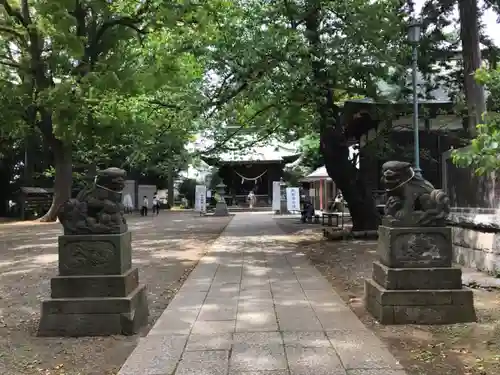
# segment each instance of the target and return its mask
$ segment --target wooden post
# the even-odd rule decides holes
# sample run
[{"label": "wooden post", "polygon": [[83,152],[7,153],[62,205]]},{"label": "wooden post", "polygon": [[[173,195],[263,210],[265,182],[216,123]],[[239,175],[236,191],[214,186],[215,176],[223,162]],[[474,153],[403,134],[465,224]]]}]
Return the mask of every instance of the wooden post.
[{"label": "wooden post", "polygon": [[320,210],[323,210],[323,181],[321,178],[319,181],[319,188],[320,204]]}]

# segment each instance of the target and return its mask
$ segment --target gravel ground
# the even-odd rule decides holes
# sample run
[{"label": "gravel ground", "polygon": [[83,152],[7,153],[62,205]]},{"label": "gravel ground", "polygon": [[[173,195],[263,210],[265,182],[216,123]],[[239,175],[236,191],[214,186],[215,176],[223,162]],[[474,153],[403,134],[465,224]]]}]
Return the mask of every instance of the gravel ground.
[{"label": "gravel ground", "polygon": [[297,251],[305,252],[313,263],[322,273],[363,322],[369,327],[387,344],[391,351],[411,375],[493,375],[500,374],[500,290],[489,286],[484,288],[478,287],[474,290],[475,305],[479,323],[449,325],[445,326],[420,326],[414,325],[392,326],[380,326],[366,311],[363,305],[364,279],[371,277],[372,263],[375,259],[375,241],[350,241],[336,242],[323,240],[321,232],[321,225],[299,224],[297,219],[287,218],[277,218],[278,225],[289,235],[282,238],[291,246],[296,246]]},{"label": "gravel ground", "polygon": [[145,335],[164,309],[200,258],[229,222],[231,218],[200,217],[188,212],[162,212],[160,216],[143,218],[129,215],[129,226],[133,234],[134,264],[140,268],[140,281],[148,284],[148,297],[150,312],[149,324],[140,335],[127,337],[119,336],[92,338],[41,338],[35,336],[39,318],[41,299],[48,297],[50,278],[57,274],[57,238],[62,232],[60,224],[24,223],[12,223],[0,224],[0,375],[29,375],[33,374],[54,375],[103,375],[116,374],[121,366],[135,346],[140,336]]}]

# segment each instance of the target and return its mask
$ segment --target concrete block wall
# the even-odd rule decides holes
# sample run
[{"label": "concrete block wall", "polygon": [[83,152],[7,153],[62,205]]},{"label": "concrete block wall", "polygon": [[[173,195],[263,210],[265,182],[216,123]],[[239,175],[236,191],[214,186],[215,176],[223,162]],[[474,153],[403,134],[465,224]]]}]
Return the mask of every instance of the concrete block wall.
[{"label": "concrete block wall", "polygon": [[486,272],[494,276],[500,276],[500,233],[491,233],[481,232],[476,230],[457,227],[452,227],[452,237],[454,262],[469,268],[474,268],[481,271]]}]

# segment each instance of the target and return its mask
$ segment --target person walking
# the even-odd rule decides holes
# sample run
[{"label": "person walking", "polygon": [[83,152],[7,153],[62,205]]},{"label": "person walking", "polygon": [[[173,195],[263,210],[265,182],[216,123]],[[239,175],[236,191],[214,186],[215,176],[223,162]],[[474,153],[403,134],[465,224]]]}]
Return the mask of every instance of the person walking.
[{"label": "person walking", "polygon": [[149,202],[147,196],[144,196],[143,199],[143,203],[141,209],[141,216],[147,216],[148,212],[148,208]]},{"label": "person walking", "polygon": [[154,216],[155,212],[158,217],[159,214],[160,202],[157,196],[158,195],[154,195],[153,197],[152,206],[152,213]]}]

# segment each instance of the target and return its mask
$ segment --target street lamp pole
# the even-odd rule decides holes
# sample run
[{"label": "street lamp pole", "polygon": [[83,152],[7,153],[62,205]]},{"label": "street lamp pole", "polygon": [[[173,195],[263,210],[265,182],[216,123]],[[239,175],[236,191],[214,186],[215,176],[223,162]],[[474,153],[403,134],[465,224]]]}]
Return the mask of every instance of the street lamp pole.
[{"label": "street lamp pole", "polygon": [[419,145],[419,107],[417,87],[418,55],[418,45],[421,35],[421,24],[415,19],[411,21],[409,26],[408,39],[412,47],[412,80],[413,102],[413,117],[414,139],[414,170],[416,175],[421,176]]}]

